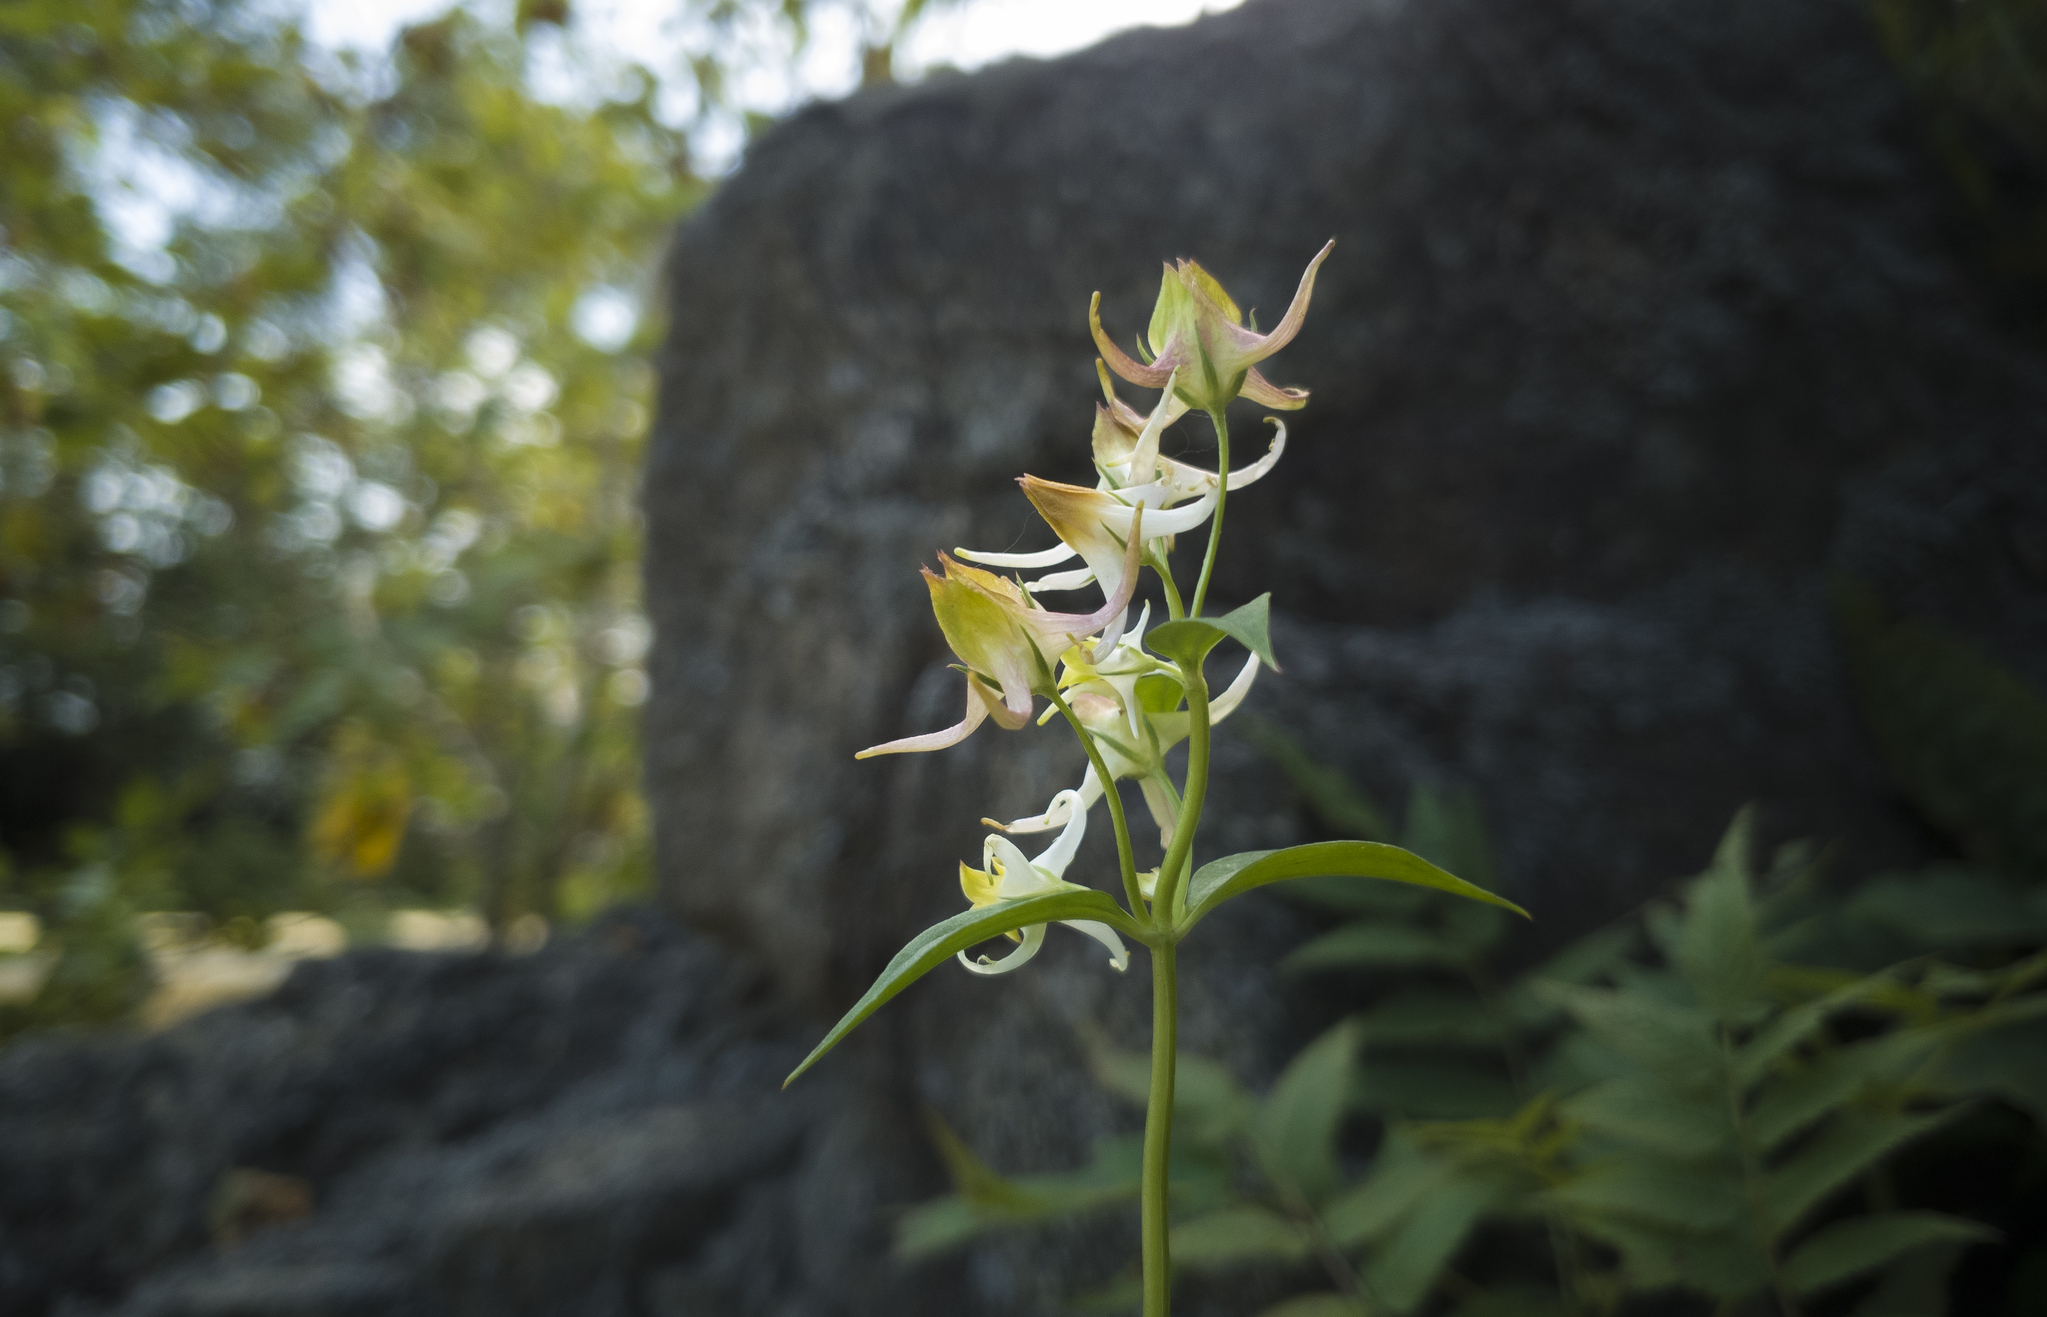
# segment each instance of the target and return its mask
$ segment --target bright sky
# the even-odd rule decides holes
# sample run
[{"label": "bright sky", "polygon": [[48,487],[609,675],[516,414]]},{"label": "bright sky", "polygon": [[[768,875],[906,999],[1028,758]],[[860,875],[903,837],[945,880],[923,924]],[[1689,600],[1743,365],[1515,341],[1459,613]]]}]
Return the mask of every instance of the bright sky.
[{"label": "bright sky", "polygon": [[[968,70],[1015,54],[1051,56],[1088,46],[1115,32],[1141,25],[1173,25],[1234,7],[1241,0],[958,0],[952,5],[935,5],[898,61],[906,73],[941,63]],[[658,66],[684,37],[675,23],[676,5],[659,0],[581,0],[573,5],[576,24],[603,49]],[[432,18],[452,7],[451,0],[303,0],[312,38],[327,46],[381,51],[400,27]],[[859,34],[843,12],[823,12],[794,84],[747,86],[747,99],[761,109],[781,109],[806,98],[844,94],[856,80]],[[504,0],[474,0],[487,6]]]}]

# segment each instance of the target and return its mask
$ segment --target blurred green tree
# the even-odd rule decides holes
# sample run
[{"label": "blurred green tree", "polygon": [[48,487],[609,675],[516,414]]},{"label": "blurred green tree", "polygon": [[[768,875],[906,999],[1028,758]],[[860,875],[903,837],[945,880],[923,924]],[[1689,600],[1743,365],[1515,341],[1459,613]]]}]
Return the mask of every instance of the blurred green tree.
[{"label": "blurred green tree", "polygon": [[[499,929],[526,912],[571,921],[647,886],[649,858],[636,735],[650,632],[638,602],[636,479],[652,393],[645,353],[659,329],[638,303],[666,229],[707,190],[688,162],[691,131],[713,121],[738,62],[791,58],[804,39],[810,0],[678,0],[705,38],[677,71],[697,117],[678,126],[656,110],[663,79],[578,41],[565,3],[526,4],[496,23],[463,10],[402,33],[387,61],[314,48],[289,12],[254,0],[22,0],[0,8],[0,781],[0,905],[38,913],[65,957],[26,1022],[118,1017],[147,986],[130,914],[159,908],[198,911],[229,937],[256,944],[269,913],[312,908],[362,923],[396,904],[476,904]],[[536,95],[535,66],[569,71],[576,95]],[[863,31],[900,33],[870,10],[858,7]]]}]

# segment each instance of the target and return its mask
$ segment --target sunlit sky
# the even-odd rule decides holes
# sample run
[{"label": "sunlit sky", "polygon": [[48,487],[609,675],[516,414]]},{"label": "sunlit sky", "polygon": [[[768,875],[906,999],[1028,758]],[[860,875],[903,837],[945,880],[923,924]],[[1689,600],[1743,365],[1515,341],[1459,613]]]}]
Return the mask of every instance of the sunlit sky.
[{"label": "sunlit sky", "polygon": [[[1082,48],[1116,32],[1141,25],[1173,25],[1234,7],[1241,0],[957,0],[948,6],[935,4],[900,58],[908,72],[940,64],[969,69],[1015,54],[1050,56]],[[436,17],[452,7],[451,0],[304,0],[310,34],[322,45],[375,51],[384,48],[400,27]],[[583,0],[573,5],[574,21],[582,32],[610,51],[656,64],[680,39],[674,19],[679,6],[659,0]],[[840,94],[849,88],[857,68],[859,36],[844,11],[822,11],[796,97]],[[470,0],[487,6],[499,0]]]}]

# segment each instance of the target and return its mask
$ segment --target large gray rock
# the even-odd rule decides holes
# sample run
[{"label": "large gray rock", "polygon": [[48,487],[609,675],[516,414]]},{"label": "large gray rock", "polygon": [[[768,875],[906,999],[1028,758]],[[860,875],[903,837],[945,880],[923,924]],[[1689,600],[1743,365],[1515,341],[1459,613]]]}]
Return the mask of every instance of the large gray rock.
[{"label": "large gray rock", "polygon": [[[1394,801],[1418,775],[1475,784],[1503,836],[1507,887],[1559,935],[1611,914],[1699,864],[1738,805],[1759,800],[1773,832],[1844,840],[1850,867],[1914,857],[1926,843],[1889,799],[1839,680],[1824,591],[1834,543],[1890,468],[1982,449],[1970,490],[2039,438],[2046,392],[2029,352],[1995,333],[1936,232],[1943,186],[1916,154],[1903,91],[1856,4],[1259,0],[1183,30],[1134,34],[1082,54],[816,106],[772,133],[675,241],[661,413],[648,474],[648,592],[659,634],[648,740],[666,897],[677,911],[769,956],[785,989],[822,1009],[844,1002],[914,929],[957,907],[952,865],[977,852],[980,816],[1033,809],[1076,765],[1063,732],[983,733],[953,752],[855,764],[858,747],[952,721],[959,692],[914,569],[942,547],[1047,542],[1013,475],[1087,480],[1092,361],[1084,310],[1098,288],[1111,332],[1127,339],[1148,317],[1159,258],[1193,254],[1270,318],[1323,238],[1337,236],[1305,332],[1268,373],[1315,390],[1277,474],[1232,502],[1217,597],[1231,603],[1272,588],[1288,665],[1252,701]],[[1211,815],[1205,850],[1297,839],[1299,810],[1255,758],[1237,753]],[[1976,506],[1943,531],[1991,542],[2014,509]],[[1240,406],[1237,430],[1256,451],[1256,410]],[[2005,657],[2039,666],[2014,632]]]},{"label": "large gray rock", "polygon": [[[978,853],[982,817],[1030,812],[1080,767],[1061,730],[984,731],[947,753],[854,763],[857,748],[953,721],[960,689],[914,568],[947,547],[1048,543],[1012,476],[1092,481],[1086,441],[1095,386],[1085,307],[1099,289],[1109,330],[1126,341],[1147,320],[1161,258],[1196,256],[1270,322],[1322,240],[1337,237],[1304,332],[1267,373],[1315,391],[1278,472],[1231,503],[1218,600],[1273,590],[1284,673],[1261,682],[1251,705],[1392,803],[1424,778],[1474,785],[1500,835],[1504,884],[1555,942],[1697,870],[1738,807],[1759,801],[1768,833],[1841,842],[1843,872],[1923,859],[1938,842],[1896,797],[1855,720],[1828,612],[1828,577],[1839,569],[1945,599],[1941,573],[2002,582],[1948,619],[2039,679],[2047,606],[2009,546],[2047,526],[2040,485],[1987,496],[2040,443],[2047,388],[2030,348],[2002,335],[1940,237],[1945,183],[1917,150],[1911,105],[1854,0],[1257,1],[1182,30],[1133,34],[1081,54],[815,106],[769,134],[674,243],[659,419],[647,473],[648,595],[658,634],[647,742],[664,896],[676,913],[763,957],[784,994],[828,1020],[915,930],[960,908],[953,866]],[[1103,1120],[1064,1033],[1082,1015],[1139,1038],[1146,989],[1073,952],[1002,982],[930,980],[892,1004],[832,1065],[870,1066],[878,1111],[932,1102],[1001,1168],[1070,1166]],[[1260,969],[1302,929],[1279,903],[1243,902],[1191,947],[1194,1038],[1255,1079],[1330,1007],[1290,996]],[[1314,835],[1293,791],[1226,729],[1202,853],[1284,844]],[[1050,1294],[1069,1264],[1043,1253],[1032,1284]],[[1098,836],[1080,879],[1115,886]],[[1256,409],[1236,409],[1240,448],[1260,449]]]}]

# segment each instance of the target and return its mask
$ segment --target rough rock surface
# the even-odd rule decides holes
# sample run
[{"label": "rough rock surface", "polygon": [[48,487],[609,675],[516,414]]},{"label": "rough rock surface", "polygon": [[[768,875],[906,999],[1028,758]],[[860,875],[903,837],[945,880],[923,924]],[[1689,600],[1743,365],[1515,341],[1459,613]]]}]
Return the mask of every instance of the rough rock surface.
[{"label": "rough rock surface", "polygon": [[[90,1313],[1036,1313],[1127,1260],[1134,1231],[1088,1227],[1000,1243],[913,1275],[886,1260],[889,1213],[940,1184],[919,1115],[935,1108],[999,1169],[1060,1169],[1130,1118],[1083,1079],[1079,1023],[1134,1041],[1149,1010],[1142,971],[1119,980],[1083,940],[1054,934],[1038,964],[1002,981],[941,974],[904,996],[787,1096],[773,1087],[797,1052],[915,929],[958,908],[953,866],[979,851],[980,817],[1033,811],[1080,766],[1057,732],[983,733],[947,754],[853,763],[854,749],[957,718],[959,692],[913,567],[947,546],[1046,542],[1010,476],[1088,479],[1089,292],[1121,339],[1149,315],[1157,259],[1193,254],[1270,317],[1321,240],[1338,237],[1305,333],[1270,373],[1315,390],[1278,472],[1233,504],[1219,601],[1274,589],[1284,675],[1261,682],[1252,705],[1391,801],[1424,777],[1472,783],[1500,832],[1505,884],[1559,938],[1697,867],[1738,803],[1760,799],[1773,832],[1844,839],[1853,866],[1914,858],[1932,841],[1893,798],[1854,721],[1824,600],[1829,572],[1849,571],[2047,681],[2047,481],[2039,470],[2047,381],[1998,331],[1940,242],[1941,185],[1915,150],[1909,106],[1854,0],[1257,0],[1196,26],[812,108],[770,133],[675,241],[661,412],[647,478],[648,595],[658,628],[648,762],[668,908],[723,947],[641,918],[523,961],[362,956],[303,971],[279,996],[143,1041],[23,1045],[0,1063],[0,1310]],[[1186,1040],[1255,1082],[1334,1012],[1261,970],[1304,931],[1297,913],[1253,897],[1205,927],[1182,987]],[[1226,728],[1204,853],[1304,840],[1313,832],[1291,790]],[[305,1179],[317,1214],[213,1247],[207,1217],[235,1167]],[[1255,1312],[1255,1296],[1208,1294],[1210,1311]],[[1108,872],[1099,834],[1075,874]]]}]

